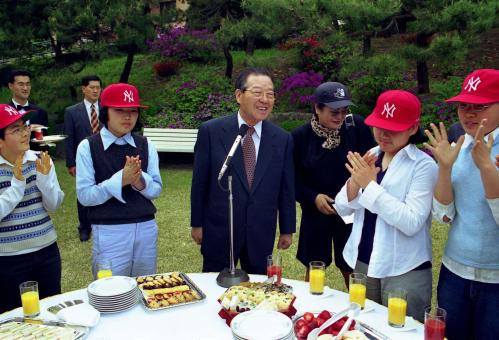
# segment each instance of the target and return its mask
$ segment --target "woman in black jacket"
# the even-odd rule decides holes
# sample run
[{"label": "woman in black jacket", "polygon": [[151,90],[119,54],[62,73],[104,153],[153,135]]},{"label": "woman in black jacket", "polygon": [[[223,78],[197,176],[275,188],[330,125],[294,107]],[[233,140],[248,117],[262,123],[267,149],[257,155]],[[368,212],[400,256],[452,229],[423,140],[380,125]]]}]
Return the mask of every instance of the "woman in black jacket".
[{"label": "woman in black jacket", "polygon": [[364,124],[361,116],[351,114],[349,108],[353,104],[347,89],[343,84],[335,82],[326,82],[317,87],[314,94],[315,99],[314,112],[310,122],[294,130],[292,134],[294,141],[294,155],[296,179],[296,198],[302,209],[302,214],[297,259],[306,266],[306,281],[309,275],[308,266],[310,261],[323,260],[328,267],[332,261],[332,243],[334,243],[334,254],[335,264],[342,273],[347,287],[350,274],[352,270],[343,259],[342,252],[351,230],[351,225],[346,225],[342,219],[337,214],[333,206],[334,198],[350,175],[345,166],[348,151],[356,151],[363,155],[375,144],[370,129]]}]

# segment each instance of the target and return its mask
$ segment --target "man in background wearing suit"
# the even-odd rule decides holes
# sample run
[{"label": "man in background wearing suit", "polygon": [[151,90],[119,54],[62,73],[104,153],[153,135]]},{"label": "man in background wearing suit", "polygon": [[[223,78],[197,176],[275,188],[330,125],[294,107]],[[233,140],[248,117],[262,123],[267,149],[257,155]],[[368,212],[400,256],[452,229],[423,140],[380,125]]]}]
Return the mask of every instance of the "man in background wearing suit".
[{"label": "man in background wearing suit", "polygon": [[234,211],[234,263],[241,262],[241,268],[249,273],[266,274],[266,257],[272,253],[275,241],[277,219],[279,218],[280,235],[277,247],[285,250],[292,244],[292,235],[295,231],[296,219],[293,154],[293,145],[291,135],[266,119],[272,110],[275,98],[274,88],[270,73],[265,69],[249,68],[241,72],[236,81],[235,97],[240,106],[238,113],[204,122],[199,130],[195,150],[191,195],[191,234],[194,241],[201,246],[204,272],[217,272],[229,267],[229,244],[228,193],[220,188],[217,183],[218,173],[243,123],[249,126],[240,146],[235,153],[229,169],[220,182],[226,189],[228,184],[227,173],[233,176],[232,182]]},{"label": "man in background wearing suit", "polygon": [[[74,177],[76,176],[76,160],[75,162],[77,148],[80,142],[87,137],[99,132],[101,125],[98,118],[100,107],[98,101],[101,91],[102,84],[100,78],[94,75],[90,75],[82,78],[81,87],[84,98],[82,102],[69,107],[65,109],[64,122],[64,133],[68,136],[65,140],[66,164],[69,174]],[[80,240],[83,242],[89,240],[91,232],[91,225],[87,216],[87,208],[82,205],[77,200],[79,224],[78,228]]]},{"label": "man in background wearing suit", "polygon": [[[12,99],[10,105],[16,108],[18,112],[22,113],[29,110],[37,112],[31,112],[29,123],[31,125],[41,125],[48,128],[48,115],[45,110],[29,102],[28,100],[31,90],[31,74],[25,70],[13,70],[9,75],[8,86],[12,94]],[[48,151],[48,146],[30,142],[30,149],[37,151]],[[31,139],[34,139],[34,132],[32,132]],[[46,129],[41,131],[46,135]]]}]

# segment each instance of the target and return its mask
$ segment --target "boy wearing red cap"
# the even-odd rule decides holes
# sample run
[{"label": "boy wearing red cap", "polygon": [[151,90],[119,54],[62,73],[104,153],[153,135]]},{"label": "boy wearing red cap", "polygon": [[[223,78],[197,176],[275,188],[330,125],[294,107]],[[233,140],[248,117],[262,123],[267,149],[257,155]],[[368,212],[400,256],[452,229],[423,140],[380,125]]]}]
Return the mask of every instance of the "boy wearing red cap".
[{"label": "boy wearing red cap", "polygon": [[156,273],[157,235],[158,231],[154,216],[156,209],[151,201],[160,195],[162,188],[162,181],[160,176],[158,155],[154,145],[145,138],[132,132],[138,121],[141,106],[138,90],[132,85],[119,83],[110,85],[102,91],[101,98],[102,109],[99,113],[99,119],[104,126],[99,132],[81,142],[77,150],[76,164],[77,168],[76,183],[78,199],[83,205],[89,207],[88,216],[92,226],[93,239],[92,258],[92,268],[95,274],[96,264],[102,261],[111,261],[113,275],[135,276]]},{"label": "boy wearing red cap", "polygon": [[397,288],[404,288],[407,292],[407,314],[421,321],[424,319],[424,308],[431,304],[432,283],[431,260],[431,238],[430,234],[432,195],[437,178],[437,166],[430,156],[417,148],[415,144],[421,143],[424,137],[419,129],[420,111],[420,103],[417,97],[407,91],[391,90],[379,95],[374,111],[365,119],[365,124],[373,127],[373,133],[378,146],[372,149],[363,157],[356,153],[349,152],[347,168],[351,174],[350,178],[336,197],[337,210],[340,215],[347,215],[355,213],[352,232],[343,251],[344,258],[356,272],[367,274],[367,298],[386,305],[388,301],[388,292]]},{"label": "boy wearing red cap", "polygon": [[29,150],[30,128],[25,123],[27,112],[20,113],[14,108],[5,104],[0,104],[0,267],[2,271],[0,278],[0,313],[21,306],[19,284],[25,281],[38,281],[40,298],[61,294],[61,259],[56,241],[57,235],[48,211],[53,211],[61,205],[64,195],[60,188],[53,163],[46,152],[39,153]]},{"label": "boy wearing red cap", "polygon": [[438,127],[431,123],[432,133],[425,131],[431,142],[426,145],[438,161],[439,175],[434,195],[433,208],[433,218],[451,225],[442,261],[437,292],[439,306],[447,310],[446,337],[450,339],[499,339],[499,324],[497,320],[499,305],[499,175],[495,162],[499,151],[498,127],[499,123],[499,69],[480,69],[469,74],[464,81],[460,94],[447,100],[447,102],[456,103],[459,119],[466,134],[460,137],[455,146],[449,145],[445,126],[441,122]]}]

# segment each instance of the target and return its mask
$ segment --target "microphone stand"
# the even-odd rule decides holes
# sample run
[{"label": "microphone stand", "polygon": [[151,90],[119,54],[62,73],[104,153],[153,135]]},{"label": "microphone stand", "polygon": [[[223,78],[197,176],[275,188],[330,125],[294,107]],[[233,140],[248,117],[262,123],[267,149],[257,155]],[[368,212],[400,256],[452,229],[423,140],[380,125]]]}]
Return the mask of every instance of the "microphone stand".
[{"label": "microphone stand", "polygon": [[[240,283],[249,281],[249,276],[244,270],[235,268],[234,253],[233,247],[234,241],[234,233],[233,210],[233,202],[232,181],[232,177],[230,174],[228,177],[228,191],[229,209],[229,213],[230,249],[229,247],[230,255],[230,259],[229,268],[224,268],[218,275],[216,280],[218,285],[222,287],[227,288]],[[221,185],[220,180],[219,179],[218,184],[223,191],[227,191]]]}]

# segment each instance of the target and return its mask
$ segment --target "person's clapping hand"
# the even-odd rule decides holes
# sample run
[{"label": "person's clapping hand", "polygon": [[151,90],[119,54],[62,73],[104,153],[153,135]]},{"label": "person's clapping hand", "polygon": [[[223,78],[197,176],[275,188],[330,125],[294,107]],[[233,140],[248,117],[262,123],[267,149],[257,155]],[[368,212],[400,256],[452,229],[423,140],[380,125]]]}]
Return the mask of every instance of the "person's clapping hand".
[{"label": "person's clapping hand", "polygon": [[349,151],[347,157],[349,164],[345,164],[346,168],[350,172],[351,176],[351,180],[358,186],[363,189],[365,189],[371,181],[377,182],[377,175],[381,169],[375,166],[375,161],[376,157],[373,158],[372,156],[367,154],[363,157],[357,152],[354,153]]},{"label": "person's clapping hand", "polygon": [[13,170],[14,176],[17,180],[22,181],[25,179],[22,173],[23,161],[24,153],[22,153],[18,155],[15,162]]},{"label": "person's clapping hand", "polygon": [[135,181],[132,184],[133,187],[138,190],[142,190],[146,187],[145,186],[142,176],[142,172],[140,156],[138,154],[136,157],[132,157],[134,163],[138,172],[138,176],[137,176]]},{"label": "person's clapping hand", "polygon": [[45,152],[41,152],[39,156],[41,157],[36,160],[36,167],[37,171],[44,175],[48,175],[50,171],[51,167],[51,159],[46,150]]},{"label": "person's clapping hand", "polygon": [[[484,127],[487,120],[483,119],[480,124],[475,135],[474,142],[471,152],[472,157],[476,166],[480,169],[487,167],[494,166],[493,162],[490,158],[494,138],[492,133],[489,134],[487,142],[484,141]],[[496,160],[497,162],[497,155]]]},{"label": "person's clapping hand", "polygon": [[135,183],[139,180],[141,176],[141,172],[139,156],[126,156],[126,161],[125,165],[123,169],[122,182],[122,186],[131,185]]},{"label": "person's clapping hand", "polygon": [[428,130],[424,131],[429,140],[429,143],[424,143],[425,148],[432,152],[440,167],[451,168],[458,156],[460,150],[464,142],[464,136],[460,136],[455,146],[453,146],[448,142],[448,138],[446,129],[444,124],[440,121],[438,129],[435,124],[431,123],[430,126],[433,133]]}]

